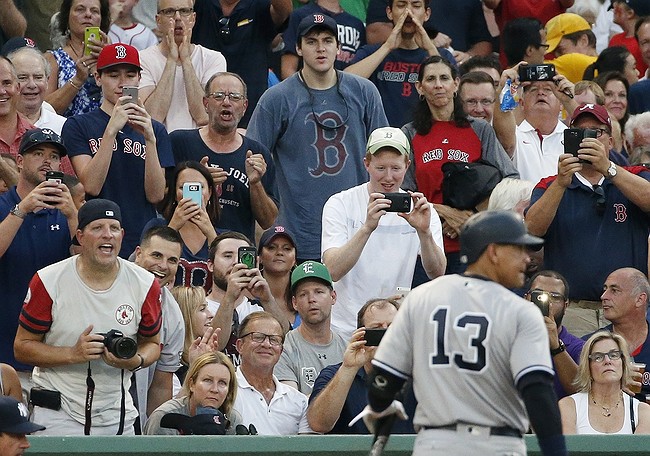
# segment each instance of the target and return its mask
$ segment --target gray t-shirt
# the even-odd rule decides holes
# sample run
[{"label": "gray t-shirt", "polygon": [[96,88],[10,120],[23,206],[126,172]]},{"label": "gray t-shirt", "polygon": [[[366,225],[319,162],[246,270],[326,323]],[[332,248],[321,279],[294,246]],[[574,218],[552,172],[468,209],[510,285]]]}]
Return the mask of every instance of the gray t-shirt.
[{"label": "gray t-shirt", "polygon": [[299,258],[320,258],[321,222],[322,208],[331,195],[365,182],[369,179],[363,163],[368,135],[375,129],[388,125],[379,93],[376,88],[369,80],[347,73],[338,72],[338,84],[325,90],[307,89],[297,73],[264,92],[252,115],[247,131],[247,136],[259,142],[271,151],[276,167],[276,180],[280,205],[277,223],[285,226],[294,236]]},{"label": "gray t-shirt", "polygon": [[326,345],[316,345],[306,341],[296,328],[288,332],[286,336],[282,354],[274,369],[274,375],[281,381],[292,381],[297,382],[299,391],[308,396],[311,394],[314,383],[321,370],[326,366],[342,362],[344,353],[347,345],[343,338],[333,331],[330,343]]}]

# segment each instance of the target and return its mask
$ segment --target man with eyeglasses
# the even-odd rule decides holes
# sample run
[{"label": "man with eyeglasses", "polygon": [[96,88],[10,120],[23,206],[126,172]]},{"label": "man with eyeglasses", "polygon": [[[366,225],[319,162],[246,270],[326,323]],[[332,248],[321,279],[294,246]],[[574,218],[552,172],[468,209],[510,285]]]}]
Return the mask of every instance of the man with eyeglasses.
[{"label": "man with eyeglasses", "polygon": [[531,277],[529,289],[524,297],[538,306],[543,314],[549,338],[550,351],[555,372],[554,381],[554,387],[556,394],[559,399],[575,392],[575,386],[573,382],[577,373],[579,360],[584,341],[570,333],[562,324],[563,318],[569,303],[568,297],[569,287],[568,283],[562,275],[554,271],[546,270],[537,273]]},{"label": "man with eyeglasses", "polygon": [[196,12],[196,24],[193,36],[193,42],[223,53],[228,63],[228,69],[242,77],[248,87],[248,96],[250,108],[241,121],[239,126],[243,128],[247,126],[253,110],[256,106],[260,97],[268,87],[269,69],[271,65],[269,50],[276,45],[276,37],[292,11],[292,0],[196,0],[193,5]]},{"label": "man with eyeglasses", "polygon": [[551,80],[542,80],[523,83],[523,93],[521,101],[523,120],[516,127],[515,136],[516,142],[513,158],[513,162],[519,173],[521,179],[537,182],[541,179],[554,174],[557,169],[557,161],[563,149],[563,133],[567,126],[559,120],[559,116],[563,105],[567,112],[573,112],[578,105],[569,94],[573,94],[574,86],[566,77],[558,74]]},{"label": "man with eyeglasses", "polygon": [[314,14],[306,17],[299,23],[297,49],[304,62],[303,69],[265,92],[253,113],[247,135],[269,148],[276,164],[280,210],[277,222],[295,234],[299,262],[311,259],[320,260],[321,217],[324,204],[331,195],[367,181],[368,176],[363,163],[366,139],[372,131],[387,124],[379,93],[373,84],[366,79],[335,70],[334,65],[339,46],[336,21],[327,15]]},{"label": "man with eyeglasses", "polygon": [[37,129],[28,130],[23,136],[17,159],[19,171],[18,184],[0,197],[0,295],[3,301],[3,317],[0,321],[0,362],[8,364],[17,370],[24,390],[28,392],[31,385],[32,365],[17,362],[14,355],[13,342],[18,326],[18,319],[31,277],[41,268],[69,257],[71,242],[77,227],[77,211],[69,190],[63,183],[46,179],[47,171],[59,171],[62,156],[66,155],[67,151],[60,137],[51,130]]},{"label": "man with eyeglasses", "polygon": [[152,118],[164,124],[168,131],[196,128],[207,124],[208,116],[202,102],[203,86],[215,72],[226,71],[226,59],[221,53],[190,42],[197,14],[193,10],[193,0],[158,0],[158,12],[155,17],[158,29],[162,35],[162,40],[157,46],[153,46],[140,52],[142,71],[142,78],[140,82],[140,96]]},{"label": "man with eyeglasses", "polygon": [[583,138],[577,155],[562,153],[558,156],[557,175],[542,179],[536,186],[531,197],[531,204],[525,217],[532,234],[545,237],[544,266],[561,273],[570,284],[569,303],[563,324],[575,335],[581,336],[602,326],[601,285],[612,270],[623,267],[633,267],[647,274],[648,268],[648,237],[650,233],[648,214],[650,210],[650,171],[645,168],[617,166],[608,156],[612,143],[610,118],[606,109],[599,105],[586,104],[576,109],[571,118],[571,126],[580,130],[593,129],[597,138]]},{"label": "man with eyeglasses", "polygon": [[[647,315],[650,298],[650,286],[646,273],[631,267],[624,267],[613,271],[607,277],[602,288],[601,300],[604,317],[612,323],[601,328],[621,336],[626,340],[631,356],[635,363],[645,363],[647,372],[639,380],[638,373],[635,380],[641,381],[642,389],[637,398],[642,401],[646,401],[646,394],[650,394],[650,333]],[[587,334],[582,338],[586,340],[593,334]],[[638,372],[637,368],[633,369]]]},{"label": "man with eyeglasses", "polygon": [[238,390],[234,408],[257,428],[259,435],[291,435],[312,433],[307,421],[307,396],[295,389],[278,381],[273,372],[283,350],[284,332],[278,320],[268,312],[254,312],[247,316],[241,323],[236,344],[241,357],[241,364],[236,371]]},{"label": "man with eyeglasses", "polygon": [[208,117],[208,124],[196,130],[179,130],[171,133],[170,137],[176,163],[191,160],[200,162],[207,166],[216,185],[220,185],[222,190],[219,199],[221,210],[217,228],[238,231],[252,240],[255,236],[255,222],[265,230],[272,225],[278,213],[275,183],[275,165],[270,153],[266,147],[239,132],[237,127],[248,107],[247,86],[239,75],[228,72],[220,72],[212,75],[206,84],[203,99],[203,105]]}]

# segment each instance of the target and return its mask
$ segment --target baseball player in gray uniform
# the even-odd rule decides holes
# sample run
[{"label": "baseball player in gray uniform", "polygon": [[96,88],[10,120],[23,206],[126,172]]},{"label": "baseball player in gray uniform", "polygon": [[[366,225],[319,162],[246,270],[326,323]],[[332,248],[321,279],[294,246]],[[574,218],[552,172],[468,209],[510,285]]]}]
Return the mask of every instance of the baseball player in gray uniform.
[{"label": "baseball player in gray uniform", "polygon": [[381,342],[373,361],[374,371],[369,380],[369,405],[364,420],[371,422],[396,410],[400,406],[392,401],[403,383],[411,377],[418,404],[413,422],[419,432],[414,445],[414,455],[526,455],[526,447],[522,435],[533,424],[543,455],[567,455],[556,397],[552,386],[553,374],[548,338],[542,315],[534,305],[507,289],[523,286],[526,268],[530,260],[527,247],[541,247],[543,240],[529,234],[521,217],[512,211],[489,211],[473,215],[462,228],[460,238],[462,259],[468,264],[465,274],[444,276],[417,288],[409,294]]}]

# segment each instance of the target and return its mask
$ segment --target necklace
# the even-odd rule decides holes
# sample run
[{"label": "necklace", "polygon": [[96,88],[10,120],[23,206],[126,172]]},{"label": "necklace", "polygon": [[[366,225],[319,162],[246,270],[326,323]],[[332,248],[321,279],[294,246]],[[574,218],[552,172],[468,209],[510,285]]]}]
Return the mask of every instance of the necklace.
[{"label": "necklace", "polygon": [[622,392],[617,402],[613,407],[606,407],[597,403],[593,395],[593,393],[591,398],[594,405],[595,405],[602,408],[602,415],[606,417],[610,417],[612,414],[611,409],[616,410],[618,407],[621,401],[622,397]]},{"label": "necklace", "polygon": [[80,58],[80,55],[75,48],[72,43],[72,39],[71,38],[68,44],[74,53],[77,58]]}]

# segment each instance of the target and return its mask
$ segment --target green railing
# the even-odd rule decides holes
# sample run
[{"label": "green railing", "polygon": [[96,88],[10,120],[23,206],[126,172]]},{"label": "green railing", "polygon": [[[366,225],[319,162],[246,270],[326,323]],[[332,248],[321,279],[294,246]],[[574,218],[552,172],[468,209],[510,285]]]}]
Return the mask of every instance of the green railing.
[{"label": "green railing", "polygon": [[[368,454],[372,440],[370,436],[327,436],[290,436],[286,437],[246,436],[209,437],[201,436],[182,437],[166,436],[148,436],[126,437],[122,436],[100,437],[28,437],[32,447],[27,451],[28,455],[68,456],[81,455],[120,456],[162,456],[249,455],[272,456],[297,455],[330,456],[364,456]],[[567,440],[571,456],[592,456],[609,455],[650,456],[650,436],[614,436],[569,436]],[[411,454],[414,436],[397,435],[391,437],[384,452],[385,456],[406,456]],[[539,449],[535,436],[526,436],[528,454],[532,456],[540,455]]]}]

